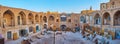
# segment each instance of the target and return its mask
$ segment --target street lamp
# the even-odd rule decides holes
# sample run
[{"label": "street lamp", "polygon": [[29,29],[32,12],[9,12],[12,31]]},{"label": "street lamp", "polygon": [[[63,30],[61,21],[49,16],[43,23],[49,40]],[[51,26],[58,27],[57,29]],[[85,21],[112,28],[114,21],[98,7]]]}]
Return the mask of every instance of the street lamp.
[{"label": "street lamp", "polygon": [[55,44],[55,30],[54,32],[54,44]]},{"label": "street lamp", "polygon": [[54,31],[54,39],[53,44],[55,44],[55,27],[53,31]]}]

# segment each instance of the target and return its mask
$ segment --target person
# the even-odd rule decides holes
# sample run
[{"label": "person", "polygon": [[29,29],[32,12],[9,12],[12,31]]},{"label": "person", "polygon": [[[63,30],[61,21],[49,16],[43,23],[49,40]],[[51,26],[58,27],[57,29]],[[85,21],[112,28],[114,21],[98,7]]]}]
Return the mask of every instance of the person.
[{"label": "person", "polygon": [[2,34],[0,34],[0,40],[2,38]]},{"label": "person", "polygon": [[105,40],[103,36],[102,39],[102,43],[105,44]]},{"label": "person", "polygon": [[[98,39],[97,39],[96,34],[94,34],[93,39],[92,41],[96,43],[97,42],[98,43]],[[97,40],[96,39],[97,39]]]},{"label": "person", "polygon": [[109,35],[109,39],[112,40],[112,35]]},{"label": "person", "polygon": [[94,39],[96,36],[96,34],[94,34],[93,37]]},{"label": "person", "polygon": [[93,40],[93,37],[91,33],[89,36],[90,40]]},{"label": "person", "polygon": [[27,40],[23,40],[22,43],[23,44],[32,44]]},{"label": "person", "polygon": [[108,40],[106,43],[106,44],[110,44]]},{"label": "person", "polygon": [[3,23],[3,28],[7,27],[6,26],[6,23],[4,21]]},{"label": "person", "polygon": [[95,44],[98,44],[98,39],[96,39],[95,42]]}]

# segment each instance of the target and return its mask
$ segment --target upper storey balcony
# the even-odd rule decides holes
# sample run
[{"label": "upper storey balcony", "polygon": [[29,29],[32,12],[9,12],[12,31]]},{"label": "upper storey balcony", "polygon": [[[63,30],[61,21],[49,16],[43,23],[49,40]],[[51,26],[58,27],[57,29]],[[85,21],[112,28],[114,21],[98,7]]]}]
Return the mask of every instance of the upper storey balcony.
[{"label": "upper storey balcony", "polygon": [[120,11],[117,11],[114,16],[114,26],[120,26]]},{"label": "upper storey balcony", "polygon": [[120,2],[119,4],[120,0],[113,0],[115,1],[111,0],[110,1],[110,2],[105,3],[101,3],[100,8],[102,10],[112,9],[116,8],[120,8]]},{"label": "upper storey balcony", "polygon": [[110,14],[106,12],[106,13],[103,14],[103,25],[110,25],[111,21],[111,19]]},{"label": "upper storey balcony", "polygon": [[8,27],[14,27],[15,25],[15,17],[13,13],[9,10],[5,11],[5,13],[3,15],[3,28]]}]

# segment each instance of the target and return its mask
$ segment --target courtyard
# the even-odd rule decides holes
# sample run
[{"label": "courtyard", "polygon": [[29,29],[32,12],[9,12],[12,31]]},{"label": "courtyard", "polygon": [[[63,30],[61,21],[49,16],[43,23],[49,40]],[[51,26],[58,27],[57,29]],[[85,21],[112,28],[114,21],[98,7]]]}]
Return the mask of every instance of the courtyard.
[{"label": "courtyard", "polygon": [[[95,44],[95,39],[100,39],[104,38],[104,40],[103,41],[107,43],[103,43],[106,44],[108,43],[106,42],[109,41],[109,44],[115,44],[120,43],[119,41],[120,41],[120,40],[114,40],[105,39],[105,38],[98,35],[94,38],[90,38],[93,36],[89,36],[83,37],[83,36],[80,32],[76,32],[66,31],[55,31],[57,32],[51,31],[46,32],[48,33],[41,34],[40,32],[29,36],[20,38],[17,40],[10,40],[5,42],[5,44],[22,44],[22,41],[27,40],[31,40],[29,42],[32,44]],[[100,42],[97,42],[102,44],[103,42],[100,40],[97,40]],[[88,38],[89,38],[89,39],[88,40]]]},{"label": "courtyard", "polygon": [[[30,37],[30,36],[28,37],[29,40],[31,37],[32,41],[31,44],[93,44],[93,42],[89,40],[86,40],[82,38],[82,35],[79,32],[73,33],[73,32],[60,32],[57,34],[56,32],[51,31],[47,34],[47,33],[45,35],[39,35],[39,34]],[[23,38],[14,41],[7,41],[7,42],[5,42],[5,44],[10,44],[11,43],[11,44],[21,44],[22,41],[21,41],[21,39],[24,40]],[[38,38],[34,36],[39,36],[40,38]],[[20,41],[21,41],[21,42]]]},{"label": "courtyard", "polygon": [[0,44],[119,44],[120,42],[120,0],[83,0],[33,0],[23,0],[25,1],[17,0],[13,1],[5,0],[1,0],[0,3]]}]

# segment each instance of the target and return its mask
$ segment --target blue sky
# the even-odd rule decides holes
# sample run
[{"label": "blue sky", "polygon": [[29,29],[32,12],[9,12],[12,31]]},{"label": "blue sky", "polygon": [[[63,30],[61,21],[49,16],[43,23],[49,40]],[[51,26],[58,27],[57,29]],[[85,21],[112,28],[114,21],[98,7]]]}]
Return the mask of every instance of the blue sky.
[{"label": "blue sky", "polygon": [[45,12],[49,11],[56,12],[54,11],[62,12],[71,13],[69,12],[80,13],[81,10],[85,10],[90,8],[90,6],[92,6],[94,10],[99,10],[100,6],[100,3],[107,2],[110,0],[0,0],[0,4],[4,6],[8,6],[17,8],[21,8],[30,10],[38,12]]}]

